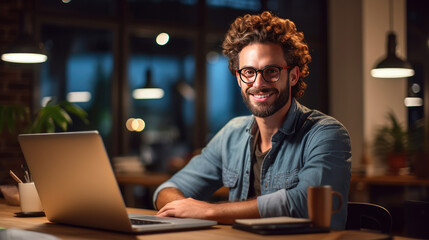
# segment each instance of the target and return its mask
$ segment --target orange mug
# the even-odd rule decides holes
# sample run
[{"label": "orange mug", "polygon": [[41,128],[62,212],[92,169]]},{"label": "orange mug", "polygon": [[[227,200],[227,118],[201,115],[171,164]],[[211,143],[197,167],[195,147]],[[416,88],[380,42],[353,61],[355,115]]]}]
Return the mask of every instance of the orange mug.
[{"label": "orange mug", "polygon": [[[331,218],[332,214],[336,213],[341,209],[342,205],[342,197],[340,193],[333,191],[331,186],[326,185],[324,186],[312,186],[308,187],[307,192],[307,204],[309,217],[312,221],[313,225],[316,227],[323,227],[330,228]],[[333,195],[337,196],[339,200],[339,205],[337,209],[333,209]]]}]

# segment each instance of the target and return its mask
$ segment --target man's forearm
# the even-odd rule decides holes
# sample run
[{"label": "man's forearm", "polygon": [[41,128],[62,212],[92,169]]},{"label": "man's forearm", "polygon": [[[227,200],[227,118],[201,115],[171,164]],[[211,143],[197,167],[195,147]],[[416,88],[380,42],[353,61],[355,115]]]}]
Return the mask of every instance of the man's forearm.
[{"label": "man's forearm", "polygon": [[237,202],[230,202],[215,204],[214,209],[214,216],[212,219],[224,224],[233,224],[235,219],[257,218],[261,218],[259,212],[256,199],[252,200]]},{"label": "man's forearm", "polygon": [[172,187],[167,187],[169,188],[162,189],[158,194],[156,201],[156,205],[157,209],[161,209],[163,207],[168,203],[173,201],[176,200],[184,199],[185,198],[183,194],[179,189]]},{"label": "man's forearm", "polygon": [[[238,202],[214,203],[210,203],[189,198],[185,198],[174,201],[172,201],[164,205],[159,211],[157,215],[164,217],[172,217],[195,218],[215,220],[224,224],[232,224],[235,219],[250,218],[258,218],[260,217],[256,199],[248,201]],[[166,193],[170,194],[169,189]],[[175,195],[173,193],[170,197]]]}]

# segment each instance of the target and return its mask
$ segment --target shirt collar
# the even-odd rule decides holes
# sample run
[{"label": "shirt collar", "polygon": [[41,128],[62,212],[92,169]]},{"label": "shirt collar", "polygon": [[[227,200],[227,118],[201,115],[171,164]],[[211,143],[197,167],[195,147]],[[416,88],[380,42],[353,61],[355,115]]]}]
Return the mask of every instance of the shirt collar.
[{"label": "shirt collar", "polygon": [[298,118],[298,108],[302,107],[301,106],[296,100],[296,99],[292,97],[291,100],[291,105],[287,113],[285,120],[279,130],[281,132],[285,134],[286,135],[291,135],[295,133],[295,130],[296,122]]}]

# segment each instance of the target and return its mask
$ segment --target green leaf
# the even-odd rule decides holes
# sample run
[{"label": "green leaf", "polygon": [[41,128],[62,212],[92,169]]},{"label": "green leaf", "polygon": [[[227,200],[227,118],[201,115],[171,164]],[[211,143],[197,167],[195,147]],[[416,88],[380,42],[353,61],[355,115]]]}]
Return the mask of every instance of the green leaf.
[{"label": "green leaf", "polygon": [[45,125],[46,131],[46,132],[51,133],[55,132],[55,125],[53,120],[50,116],[48,119],[49,120],[45,122],[46,126]]},{"label": "green leaf", "polygon": [[60,103],[66,111],[77,116],[81,120],[86,124],[89,124],[89,120],[87,118],[88,115],[87,112],[78,106],[69,102],[65,101],[64,101]]},{"label": "green leaf", "polygon": [[51,99],[45,106],[41,108],[32,121],[29,108],[27,106],[17,105],[10,105],[0,106],[0,134],[5,128],[10,132],[16,131],[18,127],[25,127],[25,129],[20,131],[26,133],[54,132],[57,126],[63,130],[66,131],[69,125],[72,124],[72,119],[68,113],[75,115],[86,124],[89,124],[86,111],[76,105],[66,101],[57,104]]},{"label": "green leaf", "polygon": [[46,120],[47,122],[48,120],[45,113],[46,111],[46,107],[44,108],[42,108],[38,113],[31,127],[28,131],[30,133],[39,133],[43,132],[43,128],[45,124]]},{"label": "green leaf", "polygon": [[57,125],[64,131],[66,131],[68,126],[68,124],[71,124],[72,122],[72,121],[68,113],[58,106],[55,106],[50,113],[51,118],[52,118]]}]

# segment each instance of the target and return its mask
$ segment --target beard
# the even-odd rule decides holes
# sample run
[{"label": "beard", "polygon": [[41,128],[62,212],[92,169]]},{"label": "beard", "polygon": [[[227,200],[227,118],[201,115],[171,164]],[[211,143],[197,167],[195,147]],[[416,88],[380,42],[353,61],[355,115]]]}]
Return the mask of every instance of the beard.
[{"label": "beard", "polygon": [[[275,88],[266,88],[260,89],[248,88],[245,94],[242,90],[241,93],[244,102],[249,110],[254,116],[263,118],[268,117],[272,115],[285,106],[289,99],[289,81],[287,81],[286,89],[279,92],[279,90]],[[252,104],[250,100],[250,93],[269,93],[278,94],[277,100],[275,99],[274,103],[270,104],[265,102],[260,103],[258,102]]]}]

